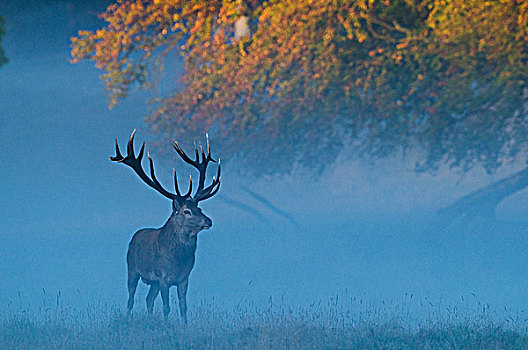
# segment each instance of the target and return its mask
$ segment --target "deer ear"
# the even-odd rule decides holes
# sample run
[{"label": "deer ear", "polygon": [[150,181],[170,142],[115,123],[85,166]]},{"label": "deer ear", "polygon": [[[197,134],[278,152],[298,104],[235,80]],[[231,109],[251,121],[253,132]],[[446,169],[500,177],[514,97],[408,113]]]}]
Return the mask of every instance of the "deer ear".
[{"label": "deer ear", "polygon": [[175,199],[172,202],[173,210],[174,212],[178,212],[181,208],[181,206],[179,202]]}]

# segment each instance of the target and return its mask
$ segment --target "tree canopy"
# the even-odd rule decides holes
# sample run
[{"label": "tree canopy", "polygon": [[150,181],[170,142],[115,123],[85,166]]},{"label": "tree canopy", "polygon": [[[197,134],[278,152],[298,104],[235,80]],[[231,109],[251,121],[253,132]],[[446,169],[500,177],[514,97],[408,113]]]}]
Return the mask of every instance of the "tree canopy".
[{"label": "tree canopy", "polygon": [[1,44],[2,42],[2,38],[5,34],[4,25],[5,21],[3,17],[1,15],[0,17],[0,67],[8,62],[8,60],[3,49],[2,48]]},{"label": "tree canopy", "polygon": [[92,59],[104,73],[103,78],[110,95],[110,105],[115,105],[137,87],[151,87],[166,59],[181,60],[184,67],[183,76],[174,76],[174,90],[154,103],[152,112],[146,119],[152,130],[160,135],[161,143],[170,138],[194,139],[209,131],[224,158],[230,158],[259,172],[287,172],[295,165],[319,168],[334,161],[345,145],[355,157],[377,158],[398,151],[419,150],[421,169],[434,170],[442,163],[466,169],[478,164],[490,172],[516,157],[525,159],[528,139],[528,2],[521,0],[305,0],[242,1],[238,0],[120,0],[101,14],[107,25],[96,31],[81,31],[72,41],[73,61]]}]

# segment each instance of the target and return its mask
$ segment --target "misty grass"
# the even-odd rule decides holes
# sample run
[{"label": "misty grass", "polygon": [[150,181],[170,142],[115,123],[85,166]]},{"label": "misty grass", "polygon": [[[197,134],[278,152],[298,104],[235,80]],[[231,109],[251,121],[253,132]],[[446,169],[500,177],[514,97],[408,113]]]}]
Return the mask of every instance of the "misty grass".
[{"label": "misty grass", "polygon": [[65,306],[58,298],[56,303],[4,312],[0,325],[0,347],[8,349],[152,349],[171,348],[226,349],[335,349],[339,348],[354,349],[528,349],[528,334],[525,320],[515,318],[492,320],[485,306],[477,312],[469,311],[463,314],[456,310],[448,310],[441,315],[434,312],[420,321],[412,320],[410,309],[403,305],[393,307],[365,305],[361,309],[352,311],[340,305],[336,301],[313,303],[305,307],[296,308],[270,305],[264,307],[248,306],[239,306],[228,311],[222,310],[205,301],[192,305],[188,325],[182,324],[173,309],[173,314],[166,320],[159,314],[147,317],[141,309],[129,317],[118,306],[92,305],[83,310]]}]

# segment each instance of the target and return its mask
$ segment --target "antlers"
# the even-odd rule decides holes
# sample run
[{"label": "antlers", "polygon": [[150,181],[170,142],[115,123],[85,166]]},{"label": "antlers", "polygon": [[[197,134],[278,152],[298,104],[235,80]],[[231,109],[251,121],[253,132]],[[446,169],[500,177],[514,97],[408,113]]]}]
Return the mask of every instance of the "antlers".
[{"label": "antlers", "polygon": [[209,162],[217,162],[211,156],[208,136],[206,133],[207,145],[207,155],[200,144],[201,156],[201,162],[198,150],[195,142],[195,160],[190,159],[181,148],[176,141],[171,142],[172,146],[184,161],[197,169],[200,173],[198,187],[194,196],[190,198],[192,190],[192,176],[190,179],[189,190],[185,195],[181,195],[179,189],[176,171],[174,169],[174,176],[175,194],[164,189],[155,176],[153,161],[147,152],[150,168],[150,178],[144,171],[141,165],[141,161],[144,154],[145,142],[143,144],[137,158],[135,155],[133,143],[136,130],[134,130],[131,135],[127,145],[127,156],[123,157],[119,149],[117,138],[115,141],[116,155],[110,158],[111,161],[119,162],[131,167],[144,182],[164,196],[170,199],[175,200],[182,204],[189,198],[196,203],[203,200],[210,198],[216,194],[220,187],[220,177],[221,171],[220,160],[218,160],[217,176],[213,178],[213,183],[204,189],[207,166]]},{"label": "antlers", "polygon": [[219,190],[221,168],[219,159],[218,164],[218,168],[216,177],[213,177],[213,181],[211,185],[206,188],[204,188],[206,173],[206,169],[209,162],[217,162],[211,156],[208,134],[206,134],[207,146],[207,157],[206,155],[201,145],[200,144],[201,158],[200,162],[200,157],[196,143],[194,143],[195,149],[195,160],[190,159],[185,153],[176,141],[171,142],[172,146],[184,161],[196,168],[199,172],[200,176],[197,190],[193,198],[196,202],[210,198]]}]

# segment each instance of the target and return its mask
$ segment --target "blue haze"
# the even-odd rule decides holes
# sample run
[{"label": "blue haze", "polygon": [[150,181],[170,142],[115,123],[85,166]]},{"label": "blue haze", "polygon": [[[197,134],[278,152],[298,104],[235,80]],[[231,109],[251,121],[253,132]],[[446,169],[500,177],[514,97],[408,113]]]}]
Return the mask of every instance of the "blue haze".
[{"label": "blue haze", "polygon": [[[396,157],[368,165],[343,160],[338,167],[331,167],[316,182],[311,174],[299,170],[291,176],[259,179],[237,177],[225,169],[223,187],[219,195],[203,204],[204,212],[213,219],[213,229],[200,233],[196,267],[191,274],[189,294],[190,307],[203,298],[228,307],[242,303],[266,304],[270,297],[291,304],[306,304],[338,295],[374,303],[406,301],[412,293],[416,301],[413,311],[420,312],[420,300],[456,305],[464,298],[472,297],[499,310],[506,309],[523,315],[528,305],[528,191],[523,191],[508,199],[498,207],[498,221],[478,220],[468,224],[456,223],[446,230],[432,229],[429,223],[436,210],[465,194],[514,171],[520,166],[513,165],[490,177],[478,169],[466,175],[442,168],[437,176],[413,173],[410,161]],[[78,307],[99,302],[124,306],[126,298],[126,249],[131,236],[138,228],[162,226],[170,212],[170,203],[141,182],[130,169],[109,162],[115,136],[123,148],[130,132],[137,127],[137,141],[152,140],[141,119],[148,113],[146,102],[151,96],[148,92],[138,91],[111,111],[98,72],[90,61],[72,65],[69,61],[69,39],[78,29],[95,28],[102,23],[94,15],[104,9],[107,2],[47,1],[12,1],[0,0],[0,15],[5,16],[7,34],[2,43],[11,62],[0,69],[0,140],[2,179],[0,186],[0,310],[7,305],[14,308],[39,303],[43,296],[61,294],[64,299]],[[298,225],[292,224],[244,192],[241,185],[251,188],[294,217]],[[155,158],[157,171],[163,183],[169,184],[172,167],[182,169],[184,165]],[[268,218],[268,223],[228,204],[230,199],[246,202]],[[136,303],[142,307],[146,288],[140,286]]]}]

